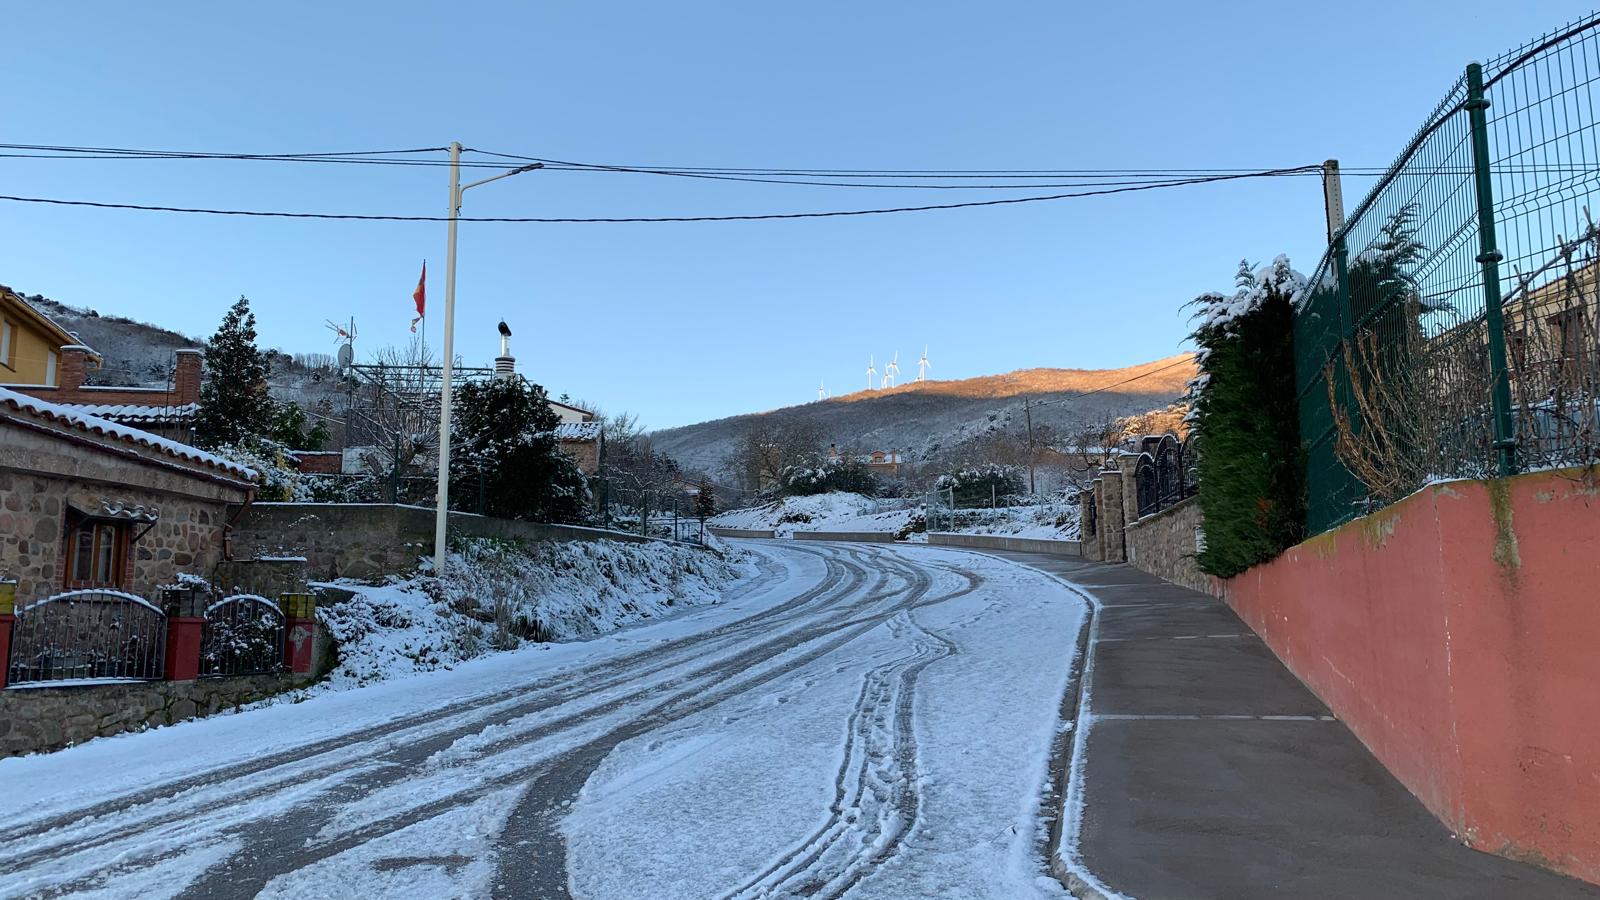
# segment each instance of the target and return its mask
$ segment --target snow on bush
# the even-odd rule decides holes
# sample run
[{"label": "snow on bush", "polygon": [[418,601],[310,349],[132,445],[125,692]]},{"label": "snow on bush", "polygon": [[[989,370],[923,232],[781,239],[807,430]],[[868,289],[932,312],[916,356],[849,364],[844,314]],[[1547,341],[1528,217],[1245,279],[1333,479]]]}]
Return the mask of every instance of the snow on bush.
[{"label": "snow on bush", "polygon": [[343,579],[326,586],[351,593],[317,610],[319,618],[339,646],[336,669],[317,689],[343,689],[455,665],[485,654],[541,642],[587,638],[668,613],[677,607],[715,604],[730,585],[754,573],[745,553],[735,550],[725,557],[679,545],[621,543],[612,541],[523,544],[479,539],[468,541],[455,553],[443,579],[426,574],[369,586]]},{"label": "snow on bush", "polygon": [[952,493],[955,505],[960,506],[988,505],[1024,493],[1025,487],[1022,468],[1018,466],[992,463],[963,467],[955,472],[939,476],[935,484],[935,491]]},{"label": "snow on bush", "polygon": [[836,523],[877,513],[881,505],[873,499],[856,493],[837,491],[806,496],[788,497],[751,507],[726,512],[708,519],[708,525],[740,529],[773,530],[783,537],[791,536],[795,530],[838,530]]}]

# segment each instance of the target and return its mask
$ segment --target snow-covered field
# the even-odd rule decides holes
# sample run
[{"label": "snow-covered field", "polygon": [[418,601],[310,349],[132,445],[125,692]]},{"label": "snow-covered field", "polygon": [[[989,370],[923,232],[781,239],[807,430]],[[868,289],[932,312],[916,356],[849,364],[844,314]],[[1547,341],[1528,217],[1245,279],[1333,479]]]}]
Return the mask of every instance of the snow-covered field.
[{"label": "snow-covered field", "polygon": [[712,604],[584,641],[530,646],[359,689],[94,742],[58,753],[2,760],[0,896],[413,897],[544,896],[685,898],[802,895],[893,898],[1066,896],[1045,871],[1041,818],[1047,760],[1085,609],[1080,598],[1042,574],[981,555],[906,546],[755,544],[758,572]]},{"label": "snow-covered field", "polygon": [[1048,539],[1076,540],[1079,532],[1079,511],[1076,504],[1031,505],[982,509],[934,510],[931,516],[920,507],[894,510],[893,505],[904,501],[879,501],[854,493],[832,492],[813,496],[784,498],[752,507],[725,512],[707,521],[710,525],[735,529],[774,530],[778,537],[792,537],[795,531],[854,532],[888,532],[916,542],[925,529]]}]

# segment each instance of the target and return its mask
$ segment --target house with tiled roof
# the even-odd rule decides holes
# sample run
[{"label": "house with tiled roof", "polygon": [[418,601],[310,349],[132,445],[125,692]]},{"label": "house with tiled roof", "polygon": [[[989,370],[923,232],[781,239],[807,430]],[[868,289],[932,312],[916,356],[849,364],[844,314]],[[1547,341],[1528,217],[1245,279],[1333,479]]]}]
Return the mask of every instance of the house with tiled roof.
[{"label": "house with tiled roof", "polygon": [[202,355],[199,349],[175,350],[171,379],[161,387],[97,385],[89,383],[91,374],[102,366],[102,357],[16,292],[0,286],[0,386],[89,415],[181,441],[189,440],[199,400]]},{"label": "house with tiled roof", "polygon": [[230,507],[236,509],[253,497],[255,473],[235,463],[177,441],[6,388],[0,388],[0,582],[16,582],[15,599],[18,609],[64,591],[87,589],[115,590],[150,599],[185,575],[209,576],[225,556]]}]

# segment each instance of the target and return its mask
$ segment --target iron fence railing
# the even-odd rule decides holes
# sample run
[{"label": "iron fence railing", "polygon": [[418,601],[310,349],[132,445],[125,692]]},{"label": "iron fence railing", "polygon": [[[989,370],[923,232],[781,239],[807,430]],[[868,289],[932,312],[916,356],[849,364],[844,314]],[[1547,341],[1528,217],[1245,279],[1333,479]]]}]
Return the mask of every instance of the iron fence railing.
[{"label": "iron fence railing", "polygon": [[273,673],[283,669],[286,619],[277,603],[259,595],[241,594],[227,597],[208,605],[205,610],[200,653],[199,674],[204,677],[215,677]]},{"label": "iron fence railing", "polygon": [[1194,445],[1191,440],[1181,441],[1171,433],[1163,435],[1146,437],[1141,444],[1139,458],[1134,470],[1138,516],[1143,517],[1171,507],[1194,494],[1196,489],[1194,458]]},{"label": "iron fence railing", "polygon": [[1308,449],[1308,528],[1314,534],[1441,478],[1504,475],[1526,468],[1590,463],[1600,458],[1600,354],[1595,324],[1600,314],[1600,235],[1590,215],[1589,194],[1600,180],[1600,145],[1594,97],[1600,76],[1600,20],[1597,14],[1482,65],[1470,65],[1332,241],[1299,301],[1295,323],[1296,373],[1302,438]]},{"label": "iron fence railing", "polygon": [[54,595],[16,610],[7,682],[13,686],[92,680],[154,680],[163,677],[167,627],[166,615],[156,606],[137,596],[116,590],[87,589]]}]

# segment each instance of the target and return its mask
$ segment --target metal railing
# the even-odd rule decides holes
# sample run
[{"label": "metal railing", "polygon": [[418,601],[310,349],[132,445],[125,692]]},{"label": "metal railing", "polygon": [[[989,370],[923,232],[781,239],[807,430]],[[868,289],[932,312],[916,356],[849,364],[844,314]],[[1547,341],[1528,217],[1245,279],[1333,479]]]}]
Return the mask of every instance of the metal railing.
[{"label": "metal railing", "polygon": [[1600,233],[1590,215],[1588,196],[1600,180],[1600,142],[1594,110],[1600,71],[1600,16],[1592,16],[1480,66],[1471,64],[1334,238],[1298,302],[1295,324],[1296,372],[1301,435],[1308,448],[1308,531],[1317,533],[1442,478],[1501,476],[1532,467],[1584,464],[1600,459],[1600,349],[1595,332],[1600,310]]},{"label": "metal railing", "polygon": [[241,594],[224,598],[207,606],[204,612],[199,665],[199,674],[203,677],[216,677],[273,673],[283,669],[286,619],[277,603],[259,595]]},{"label": "metal railing", "polygon": [[1197,487],[1195,480],[1194,447],[1192,440],[1181,441],[1173,434],[1146,437],[1142,442],[1140,456],[1134,471],[1138,516],[1143,517],[1171,507],[1194,494]]},{"label": "metal railing", "polygon": [[135,595],[115,590],[88,589],[71,591],[52,596],[18,609],[13,627],[8,683],[13,686],[92,680],[157,680],[163,677],[167,627],[166,616],[158,607]]}]

